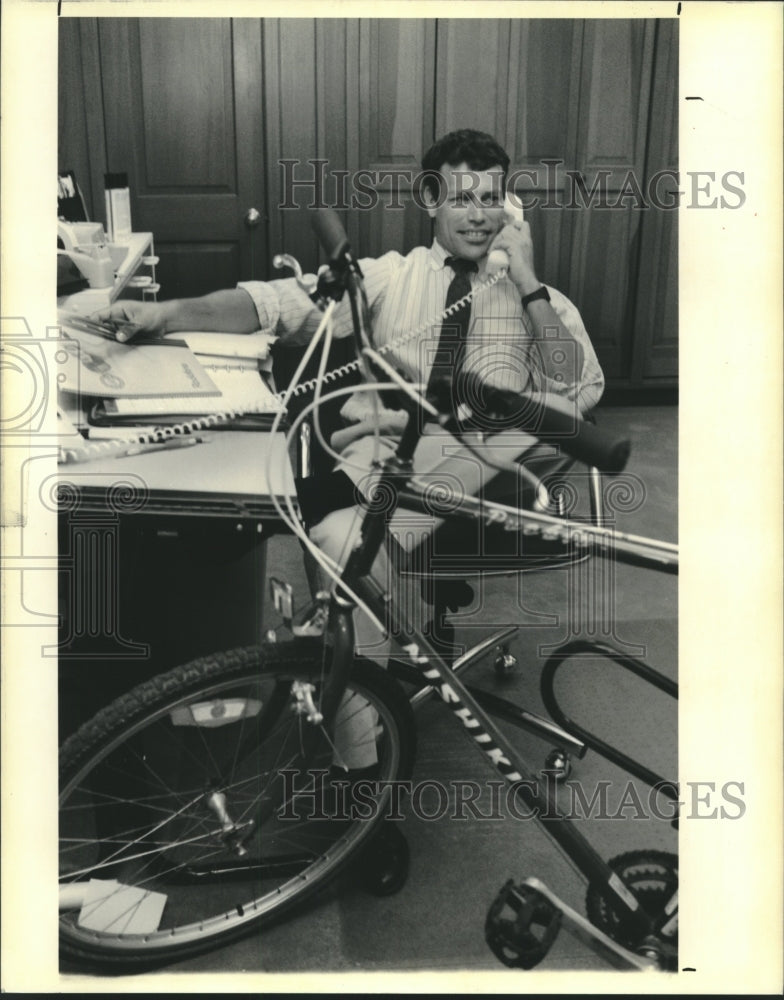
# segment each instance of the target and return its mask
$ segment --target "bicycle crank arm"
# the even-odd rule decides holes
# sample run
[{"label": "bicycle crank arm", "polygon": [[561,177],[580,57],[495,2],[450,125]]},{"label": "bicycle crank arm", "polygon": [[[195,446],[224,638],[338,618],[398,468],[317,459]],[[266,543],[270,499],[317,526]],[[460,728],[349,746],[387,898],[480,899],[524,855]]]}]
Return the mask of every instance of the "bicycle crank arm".
[{"label": "bicycle crank arm", "polygon": [[619,969],[642,971],[656,971],[661,969],[661,965],[655,956],[655,947],[651,945],[651,955],[641,955],[633,952],[619,944],[592,924],[588,919],[572,908],[557,896],[543,883],[534,877],[523,880],[523,884],[539,893],[562,914],[561,926],[565,927],[576,937],[588,945],[592,950]]}]

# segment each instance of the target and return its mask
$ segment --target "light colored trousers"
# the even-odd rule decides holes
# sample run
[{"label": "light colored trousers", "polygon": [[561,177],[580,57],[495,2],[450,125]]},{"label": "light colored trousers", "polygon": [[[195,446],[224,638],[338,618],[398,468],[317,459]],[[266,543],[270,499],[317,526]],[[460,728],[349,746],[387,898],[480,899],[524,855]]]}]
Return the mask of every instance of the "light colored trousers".
[{"label": "light colored trousers", "polygon": [[[405,634],[421,628],[428,611],[422,606],[420,578],[397,572],[398,555],[415,552],[421,560],[428,550],[428,541],[442,520],[434,516],[399,510],[391,517],[388,543],[379,551],[370,574],[380,587],[391,595],[403,624],[402,635],[393,637],[398,646],[407,642]],[[414,454],[414,483],[437,505],[464,496],[475,496],[499,476],[499,471],[484,462],[453,437],[436,425],[429,425]],[[367,704],[364,709],[339,712],[335,729],[341,734],[335,763],[353,769],[369,766],[376,762],[376,744],[369,734],[378,725],[375,714]],[[373,467],[374,458],[382,461],[393,454],[398,442],[396,438],[366,436],[351,442],[343,449],[339,466],[356,484],[363,495],[380,504],[392,501],[391,497],[373,496],[373,488],[379,478]],[[358,506],[332,512],[310,530],[310,537],[323,552],[342,566],[358,540],[364,510]],[[355,614],[356,652],[385,665],[392,651],[392,640],[360,609]],[[483,452],[489,445],[494,459],[502,463],[517,463],[538,441],[519,431],[503,431],[482,444]]]}]

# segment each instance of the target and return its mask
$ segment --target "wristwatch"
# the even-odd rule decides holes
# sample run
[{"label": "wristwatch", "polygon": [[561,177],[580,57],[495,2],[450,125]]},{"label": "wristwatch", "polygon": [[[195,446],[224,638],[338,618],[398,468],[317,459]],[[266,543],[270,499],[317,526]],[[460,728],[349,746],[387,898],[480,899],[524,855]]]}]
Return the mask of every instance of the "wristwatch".
[{"label": "wristwatch", "polygon": [[532,293],[522,297],[521,302],[524,310],[531,302],[542,299],[550,302],[550,296],[546,286],[542,286]]}]

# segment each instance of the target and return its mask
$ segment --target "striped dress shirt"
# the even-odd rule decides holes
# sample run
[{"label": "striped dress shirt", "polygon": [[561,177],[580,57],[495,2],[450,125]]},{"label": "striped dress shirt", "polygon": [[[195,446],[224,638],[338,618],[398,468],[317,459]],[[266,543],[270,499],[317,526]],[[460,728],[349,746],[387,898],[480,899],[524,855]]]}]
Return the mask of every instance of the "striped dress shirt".
[{"label": "striped dress shirt", "polygon": [[[505,277],[490,287],[479,290],[472,301],[464,367],[496,386],[516,391],[529,390],[554,394],[576,401],[583,413],[594,406],[602,394],[604,379],[596,356],[577,309],[562,293],[548,287],[552,306],[562,324],[582,347],[582,370],[577,371],[575,347],[569,340],[555,356],[564,358],[557,371],[544,375],[537,360],[536,344],[530,322],[522,307],[518,289]],[[376,348],[394,344],[385,357],[415,381],[427,383],[438,346],[447,291],[455,272],[445,263],[447,252],[435,240],[431,247],[417,247],[405,256],[392,250],[378,259],[360,259],[372,320]],[[307,344],[319,325],[321,314],[293,278],[239,284],[253,299],[262,329],[269,330],[293,345]],[[368,393],[356,393],[343,406],[341,414],[348,423],[367,420],[374,411]],[[341,337],[353,334],[350,306],[345,296],[334,312],[333,336]],[[401,428],[401,415],[381,408],[382,422],[393,433]],[[474,288],[484,281],[481,272],[471,277]]]}]

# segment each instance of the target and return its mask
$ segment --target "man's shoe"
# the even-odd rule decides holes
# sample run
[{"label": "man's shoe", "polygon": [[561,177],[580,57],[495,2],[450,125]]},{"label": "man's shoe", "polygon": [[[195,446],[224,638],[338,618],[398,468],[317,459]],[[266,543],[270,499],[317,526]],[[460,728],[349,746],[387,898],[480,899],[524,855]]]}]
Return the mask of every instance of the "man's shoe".
[{"label": "man's shoe", "polygon": [[410,864],[410,852],[408,842],[398,825],[390,819],[381,822],[378,829],[371,837],[370,843],[360,852],[353,864],[353,871],[360,885],[367,891],[377,896],[386,896],[398,892],[406,882]]}]

